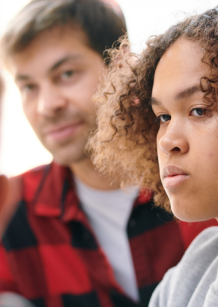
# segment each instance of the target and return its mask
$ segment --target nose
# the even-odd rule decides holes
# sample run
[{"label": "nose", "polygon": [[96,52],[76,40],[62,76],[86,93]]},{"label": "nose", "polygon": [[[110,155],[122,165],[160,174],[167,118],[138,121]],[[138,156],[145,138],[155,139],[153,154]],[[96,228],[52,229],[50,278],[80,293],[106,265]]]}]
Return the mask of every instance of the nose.
[{"label": "nose", "polygon": [[37,112],[43,116],[52,117],[56,115],[67,106],[67,99],[62,94],[61,90],[56,86],[51,84],[45,84],[41,87],[40,92],[38,97],[37,108]]},{"label": "nose", "polygon": [[163,152],[168,155],[183,154],[187,153],[189,149],[189,144],[184,130],[181,122],[178,121],[172,122],[172,119],[171,122],[164,133],[160,138],[158,142],[158,148]]}]

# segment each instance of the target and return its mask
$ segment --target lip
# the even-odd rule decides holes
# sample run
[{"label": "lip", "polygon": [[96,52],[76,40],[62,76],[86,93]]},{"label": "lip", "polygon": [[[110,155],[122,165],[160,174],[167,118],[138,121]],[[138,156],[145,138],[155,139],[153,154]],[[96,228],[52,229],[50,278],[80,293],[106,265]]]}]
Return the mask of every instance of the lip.
[{"label": "lip", "polygon": [[81,121],[77,122],[63,125],[58,125],[50,127],[44,130],[43,134],[47,137],[46,138],[53,142],[57,142],[66,140],[76,134],[81,127],[82,127],[84,123]]},{"label": "lip", "polygon": [[163,184],[166,190],[167,189],[172,189],[177,187],[180,185],[189,178],[189,174],[177,166],[173,165],[168,165],[163,168]]}]

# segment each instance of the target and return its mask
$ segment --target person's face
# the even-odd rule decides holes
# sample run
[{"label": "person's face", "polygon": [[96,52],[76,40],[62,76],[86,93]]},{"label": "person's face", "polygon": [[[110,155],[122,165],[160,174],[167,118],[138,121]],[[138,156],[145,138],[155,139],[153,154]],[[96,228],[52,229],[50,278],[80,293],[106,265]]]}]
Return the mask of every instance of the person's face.
[{"label": "person's face", "polygon": [[26,116],[42,144],[51,152],[55,160],[61,164],[70,165],[86,158],[84,150],[90,130],[95,127],[96,121],[94,105],[91,101],[91,98],[99,81],[100,76],[103,74],[105,67],[102,57],[88,46],[87,39],[83,31],[79,29],[67,29],[55,28],[50,30],[42,32],[29,44],[25,50],[14,56],[11,62],[11,70],[14,75],[16,83],[21,93],[24,112]]},{"label": "person's face", "polygon": [[179,39],[167,50],[161,59],[156,69],[152,94],[152,107],[154,112],[160,121],[160,126],[157,138],[157,143],[160,174],[162,182],[170,201],[173,213],[180,219],[186,221],[198,221],[218,217],[218,115],[216,111],[210,111],[203,99],[203,94],[200,90],[199,86],[201,77],[210,75],[209,66],[201,62],[203,52],[201,48],[192,42],[184,39]]}]

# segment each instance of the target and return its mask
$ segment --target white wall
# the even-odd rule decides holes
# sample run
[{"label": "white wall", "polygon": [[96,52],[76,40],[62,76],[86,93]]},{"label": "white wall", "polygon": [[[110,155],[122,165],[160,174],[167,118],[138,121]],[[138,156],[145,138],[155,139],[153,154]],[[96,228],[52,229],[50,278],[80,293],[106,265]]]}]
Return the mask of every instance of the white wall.
[{"label": "white wall", "polygon": [[[25,118],[22,112],[21,104],[19,94],[10,76],[6,73],[6,80],[7,86],[4,98],[3,117],[3,130],[2,145],[1,168],[7,175],[15,175],[37,165],[49,162],[51,158],[50,154],[42,147]],[[144,46],[144,42],[148,36],[161,33],[171,25],[181,19],[190,14],[200,12],[213,7],[218,4],[216,0],[184,0],[180,1],[160,0],[117,0],[120,4],[126,17],[130,40],[133,42],[133,50],[137,52],[141,50]],[[29,1],[26,0],[0,0],[0,34],[8,22],[17,11],[23,5]]]}]

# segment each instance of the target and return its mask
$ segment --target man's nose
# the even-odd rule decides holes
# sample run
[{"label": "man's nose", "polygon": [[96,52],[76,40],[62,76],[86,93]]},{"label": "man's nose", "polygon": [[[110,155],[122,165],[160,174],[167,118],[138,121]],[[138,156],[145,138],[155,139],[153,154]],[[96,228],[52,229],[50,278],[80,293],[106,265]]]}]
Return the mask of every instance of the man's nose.
[{"label": "man's nose", "polygon": [[65,108],[67,104],[67,99],[62,94],[61,90],[54,85],[50,84],[46,84],[41,87],[40,92],[38,97],[37,108],[37,112],[43,116],[52,117],[58,114],[61,110]]},{"label": "man's nose", "polygon": [[181,126],[182,123],[178,121],[171,121],[162,137],[160,138],[158,142],[158,146],[160,150],[168,155],[183,154],[185,154],[189,149],[189,144],[184,131],[183,126]]}]

